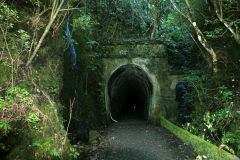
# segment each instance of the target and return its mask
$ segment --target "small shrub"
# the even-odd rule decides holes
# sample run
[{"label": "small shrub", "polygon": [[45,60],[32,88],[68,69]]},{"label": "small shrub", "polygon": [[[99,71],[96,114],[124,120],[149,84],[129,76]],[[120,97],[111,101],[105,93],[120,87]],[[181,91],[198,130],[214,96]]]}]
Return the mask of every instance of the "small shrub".
[{"label": "small shrub", "polygon": [[54,150],[50,152],[50,155],[57,158],[60,158],[60,153],[56,150]]},{"label": "small shrub", "polygon": [[2,120],[0,120],[0,130],[2,128],[3,129],[3,133],[6,134],[8,131],[9,130],[11,129],[11,126],[7,123]]}]

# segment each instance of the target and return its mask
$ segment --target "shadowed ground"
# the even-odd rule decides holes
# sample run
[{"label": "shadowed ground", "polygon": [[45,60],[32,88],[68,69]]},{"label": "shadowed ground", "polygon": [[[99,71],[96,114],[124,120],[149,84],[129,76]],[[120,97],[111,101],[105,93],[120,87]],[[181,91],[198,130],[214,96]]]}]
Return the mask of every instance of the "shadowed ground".
[{"label": "shadowed ground", "polygon": [[145,121],[137,120],[125,120],[125,121],[113,124],[106,132],[106,137],[103,141],[106,147],[106,148],[99,153],[98,159],[103,160],[163,160],[190,160],[195,159],[196,155],[190,146],[185,145],[178,139],[164,128],[153,126],[149,124]]}]

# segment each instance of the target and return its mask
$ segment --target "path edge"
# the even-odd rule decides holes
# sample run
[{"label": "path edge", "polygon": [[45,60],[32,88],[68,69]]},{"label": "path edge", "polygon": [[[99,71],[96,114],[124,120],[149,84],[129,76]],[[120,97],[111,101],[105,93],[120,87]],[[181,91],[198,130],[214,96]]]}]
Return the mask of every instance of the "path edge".
[{"label": "path edge", "polygon": [[211,143],[206,141],[203,139],[194,135],[187,131],[175,125],[169,121],[164,118],[165,117],[160,116],[158,120],[157,119],[158,123],[160,121],[161,126],[167,129],[176,136],[184,142],[184,143],[189,144],[193,147],[194,151],[199,155],[203,155],[207,156],[207,159],[220,160],[240,160],[237,156],[231,154],[223,150],[218,148],[218,147]]}]

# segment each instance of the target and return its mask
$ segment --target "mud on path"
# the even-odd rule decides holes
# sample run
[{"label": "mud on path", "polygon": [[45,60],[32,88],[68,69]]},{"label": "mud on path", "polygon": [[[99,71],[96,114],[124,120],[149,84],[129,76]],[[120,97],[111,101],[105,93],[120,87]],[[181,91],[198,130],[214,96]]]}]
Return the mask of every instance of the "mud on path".
[{"label": "mud on path", "polygon": [[191,147],[183,144],[183,143],[171,133],[162,127],[158,127],[151,125],[144,121],[138,120],[126,120],[126,121],[115,123],[105,131],[106,137],[103,139],[104,149],[98,152],[97,159],[102,160],[191,160],[195,159],[196,155]]}]

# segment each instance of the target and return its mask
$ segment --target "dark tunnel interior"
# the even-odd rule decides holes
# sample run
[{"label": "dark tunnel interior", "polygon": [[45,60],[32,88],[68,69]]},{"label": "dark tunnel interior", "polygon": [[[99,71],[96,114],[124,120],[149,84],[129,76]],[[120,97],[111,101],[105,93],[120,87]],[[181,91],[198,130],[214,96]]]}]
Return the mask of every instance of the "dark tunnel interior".
[{"label": "dark tunnel interior", "polygon": [[152,94],[152,85],[145,71],[140,68],[139,66],[132,64],[127,64],[129,65],[124,65],[119,68],[113,73],[108,82],[108,93],[110,100],[110,110],[113,118],[117,120],[121,120],[129,118],[147,119],[149,105]]}]

